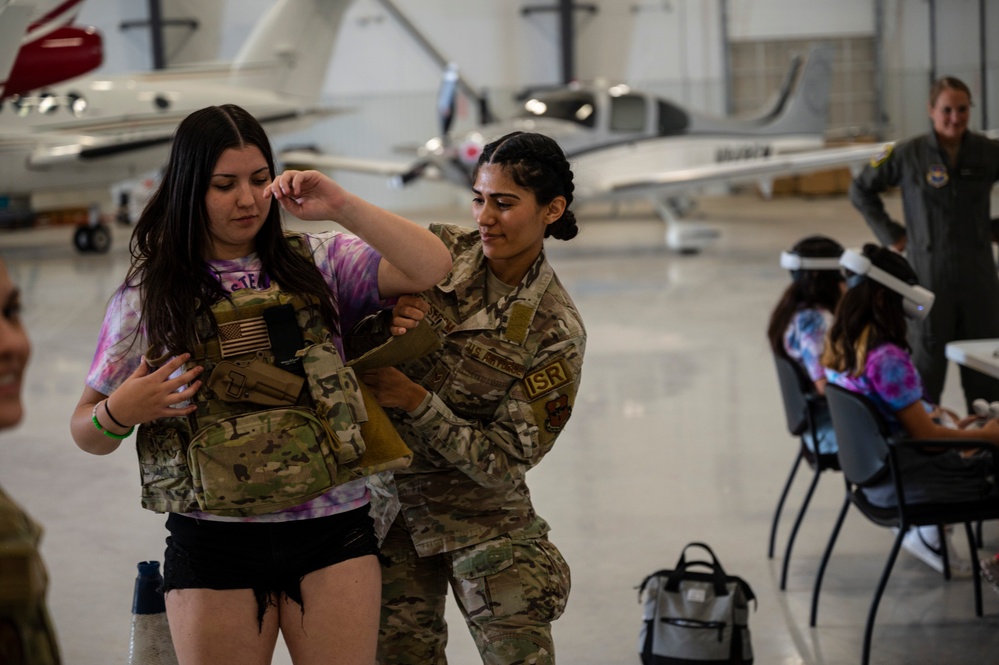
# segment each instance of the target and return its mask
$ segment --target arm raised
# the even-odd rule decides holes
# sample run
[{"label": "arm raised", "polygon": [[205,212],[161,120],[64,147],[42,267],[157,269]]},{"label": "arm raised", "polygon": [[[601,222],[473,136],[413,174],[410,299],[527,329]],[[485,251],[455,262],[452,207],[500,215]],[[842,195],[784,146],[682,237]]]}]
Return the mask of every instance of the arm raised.
[{"label": "arm raised", "polygon": [[442,279],[452,267],[450,253],[441,240],[425,228],[406,219],[372,204],[348,192],[330,178],[316,171],[287,171],[274,179],[267,191],[287,211],[304,220],[331,220],[337,222],[376,249],[383,256],[378,272],[380,295],[386,298],[425,290]]}]

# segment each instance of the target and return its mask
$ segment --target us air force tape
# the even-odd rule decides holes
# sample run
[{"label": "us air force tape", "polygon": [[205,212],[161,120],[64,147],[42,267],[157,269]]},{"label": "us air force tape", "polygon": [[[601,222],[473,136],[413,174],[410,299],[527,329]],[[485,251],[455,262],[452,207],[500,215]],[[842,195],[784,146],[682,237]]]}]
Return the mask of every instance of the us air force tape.
[{"label": "us air force tape", "polygon": [[575,384],[570,368],[563,358],[559,358],[553,362],[527,374],[522,381],[527,399],[530,403],[539,431],[539,438],[543,446],[550,442],[562,429],[570,417],[575,398]]}]

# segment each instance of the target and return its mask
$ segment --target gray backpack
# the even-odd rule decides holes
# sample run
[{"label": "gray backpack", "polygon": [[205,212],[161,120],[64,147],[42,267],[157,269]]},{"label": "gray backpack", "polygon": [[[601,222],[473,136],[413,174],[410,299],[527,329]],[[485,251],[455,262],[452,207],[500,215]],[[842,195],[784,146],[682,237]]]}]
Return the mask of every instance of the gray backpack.
[{"label": "gray backpack", "polygon": [[[638,645],[643,665],[727,664],[732,663],[752,665],[753,658],[748,621],[750,600],[756,605],[756,598],[750,586],[739,577],[727,575],[711,549],[704,543],[692,542],[683,549],[675,569],[658,571],[645,578],[639,588],[639,602],[643,602],[643,621]],[[707,551],[711,558],[711,562],[699,560],[687,561],[685,552],[692,547],[699,547]]]}]

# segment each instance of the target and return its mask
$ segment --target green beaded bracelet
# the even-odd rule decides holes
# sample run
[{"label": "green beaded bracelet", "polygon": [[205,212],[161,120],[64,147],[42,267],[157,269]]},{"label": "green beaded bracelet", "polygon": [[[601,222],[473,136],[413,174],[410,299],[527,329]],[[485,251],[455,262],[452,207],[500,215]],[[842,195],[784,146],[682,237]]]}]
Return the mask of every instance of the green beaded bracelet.
[{"label": "green beaded bracelet", "polygon": [[92,414],[92,421],[97,430],[108,437],[119,440],[123,440],[132,434],[134,430],[134,426],[130,427],[128,431],[123,434],[118,434],[105,429],[99,422],[97,416],[97,408],[101,402],[97,402],[94,406]]}]

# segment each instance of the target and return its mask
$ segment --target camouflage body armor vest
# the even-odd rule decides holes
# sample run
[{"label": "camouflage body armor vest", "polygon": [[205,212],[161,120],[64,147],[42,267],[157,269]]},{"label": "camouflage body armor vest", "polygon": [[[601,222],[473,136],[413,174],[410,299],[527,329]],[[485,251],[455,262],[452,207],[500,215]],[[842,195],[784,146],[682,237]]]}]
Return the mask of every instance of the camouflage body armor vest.
[{"label": "camouflage body armor vest", "polygon": [[216,515],[241,516],[261,514],[299,505],[330,490],[334,486],[381,471],[407,466],[411,456],[396,449],[389,451],[366,445],[361,428],[368,419],[367,408],[379,408],[365,399],[353,370],[344,366],[316,304],[287,293],[274,283],[267,290],[239,289],[212,306],[210,315],[200,316],[196,322],[199,344],[188,363],[204,366],[204,384],[193,399],[199,408],[189,416],[163,418],[140,426],[137,439],[144,508],[160,512],[189,512],[196,510]]}]

